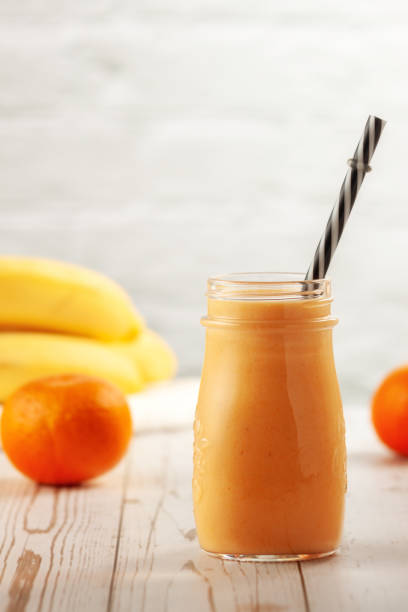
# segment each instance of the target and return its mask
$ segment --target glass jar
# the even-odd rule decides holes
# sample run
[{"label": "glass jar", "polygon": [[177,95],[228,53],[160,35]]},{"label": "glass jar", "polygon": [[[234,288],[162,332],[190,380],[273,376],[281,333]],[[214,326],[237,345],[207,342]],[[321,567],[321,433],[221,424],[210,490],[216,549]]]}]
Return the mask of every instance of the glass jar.
[{"label": "glass jar", "polygon": [[195,518],[200,545],[204,551],[225,559],[272,561],[308,559],[331,555],[338,547],[342,529],[346,483],[346,457],[343,413],[332,348],[332,330],[337,321],[331,314],[331,287],[328,279],[305,281],[301,274],[246,273],[210,278],[208,282],[208,316],[201,320],[206,329],[206,347],[195,424],[193,493]]}]

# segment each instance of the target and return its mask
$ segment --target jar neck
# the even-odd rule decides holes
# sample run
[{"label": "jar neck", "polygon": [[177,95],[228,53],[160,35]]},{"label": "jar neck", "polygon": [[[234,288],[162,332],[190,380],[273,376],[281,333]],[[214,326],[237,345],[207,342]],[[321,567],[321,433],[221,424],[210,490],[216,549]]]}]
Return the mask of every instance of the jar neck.
[{"label": "jar neck", "polygon": [[207,282],[207,294],[208,298],[231,301],[235,300],[242,301],[287,301],[311,299],[320,299],[331,298],[331,283],[328,278],[308,280],[304,279],[304,274],[298,273],[284,273],[262,272],[260,273],[236,273],[210,277]]},{"label": "jar neck", "polygon": [[305,281],[302,275],[291,274],[249,273],[210,278],[208,282],[208,316],[201,320],[204,326],[243,327],[256,327],[290,328],[309,327],[321,329],[331,327],[337,323],[337,319],[331,316],[331,285],[328,279]]}]

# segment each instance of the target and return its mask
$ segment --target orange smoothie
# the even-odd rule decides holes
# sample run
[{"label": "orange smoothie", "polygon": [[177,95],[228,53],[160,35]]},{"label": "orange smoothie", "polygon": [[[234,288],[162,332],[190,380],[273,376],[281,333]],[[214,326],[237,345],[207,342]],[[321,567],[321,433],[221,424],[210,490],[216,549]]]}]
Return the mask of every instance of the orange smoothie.
[{"label": "orange smoothie", "polygon": [[342,529],[346,480],[346,458],[343,414],[332,349],[332,328],[338,321],[331,316],[330,282],[326,280],[304,283],[296,276],[270,281],[270,276],[232,275],[209,281],[208,316],[202,321],[206,328],[206,348],[195,425],[193,494],[195,518],[200,545],[206,551],[227,557],[234,556],[275,560],[318,557],[334,552],[339,544]]}]

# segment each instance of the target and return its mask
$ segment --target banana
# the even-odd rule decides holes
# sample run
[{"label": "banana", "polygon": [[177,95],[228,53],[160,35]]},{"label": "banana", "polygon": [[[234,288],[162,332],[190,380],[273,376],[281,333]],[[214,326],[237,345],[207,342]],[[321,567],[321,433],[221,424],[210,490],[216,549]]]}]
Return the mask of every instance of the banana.
[{"label": "banana", "polygon": [[17,329],[50,331],[84,336],[109,341],[127,340],[135,337],[144,326],[142,319],[133,306],[130,299],[120,286],[108,278],[94,271],[82,267],[53,260],[10,256],[0,256],[0,329],[13,330]]},{"label": "banana", "polygon": [[29,332],[1,332],[0,337],[0,401],[4,400],[16,389],[23,384],[37,378],[54,374],[73,373],[86,374],[106,379],[114,383],[126,393],[138,392],[143,386],[142,375],[134,361],[124,354],[111,349],[108,345],[94,340],[58,334]]},{"label": "banana", "polygon": [[136,367],[141,372],[144,383],[155,382],[170,379],[175,373],[177,366],[177,360],[175,354],[165,341],[157,334],[149,329],[144,329],[135,340],[129,342],[113,343],[111,346],[118,352],[132,359]]}]

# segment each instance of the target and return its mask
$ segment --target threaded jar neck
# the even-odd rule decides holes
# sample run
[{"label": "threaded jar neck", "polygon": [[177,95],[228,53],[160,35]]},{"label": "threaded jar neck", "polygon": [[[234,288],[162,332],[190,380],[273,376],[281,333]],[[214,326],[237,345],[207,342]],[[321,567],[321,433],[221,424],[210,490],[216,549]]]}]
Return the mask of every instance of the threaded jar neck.
[{"label": "threaded jar neck", "polygon": [[290,273],[240,273],[211,277],[207,282],[208,316],[201,319],[204,326],[250,327],[257,326],[279,328],[306,326],[320,329],[331,327],[337,323],[337,319],[331,316],[331,284],[329,279],[304,280],[304,274]]},{"label": "threaded jar neck", "polygon": [[302,300],[307,299],[331,299],[331,284],[330,279],[304,280],[304,274],[298,273],[278,273],[268,272],[250,273],[236,273],[210,277],[207,282],[207,296],[212,299],[248,301]]}]

